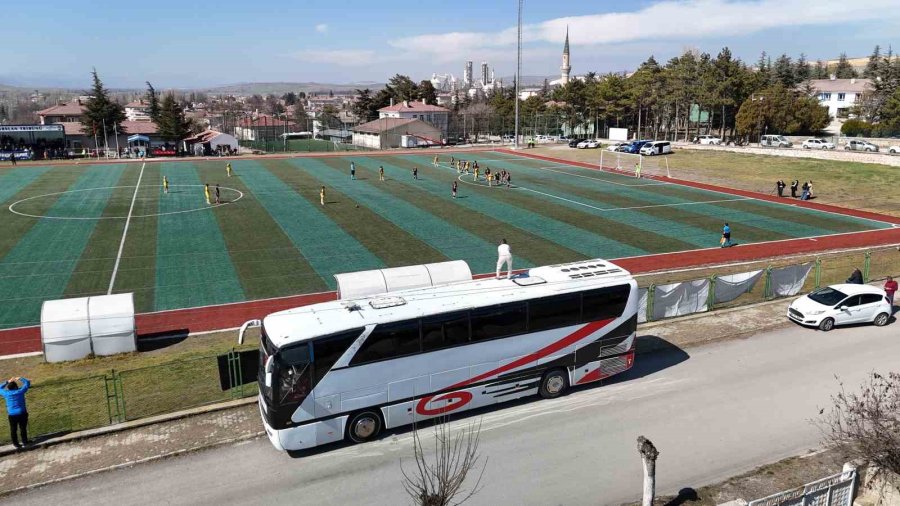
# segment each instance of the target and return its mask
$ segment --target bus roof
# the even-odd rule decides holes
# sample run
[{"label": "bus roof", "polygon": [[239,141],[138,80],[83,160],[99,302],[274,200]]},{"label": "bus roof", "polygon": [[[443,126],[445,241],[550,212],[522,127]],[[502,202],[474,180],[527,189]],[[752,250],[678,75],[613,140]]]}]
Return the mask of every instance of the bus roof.
[{"label": "bus roof", "polygon": [[596,259],[532,268],[526,274],[507,279],[484,278],[442,285],[391,292],[348,300],[336,300],[280,311],[266,316],[263,322],[269,340],[277,347],[368,325],[393,322],[449,312],[536,298],[570,292],[586,290],[630,282],[632,278],[629,272],[605,260]]}]

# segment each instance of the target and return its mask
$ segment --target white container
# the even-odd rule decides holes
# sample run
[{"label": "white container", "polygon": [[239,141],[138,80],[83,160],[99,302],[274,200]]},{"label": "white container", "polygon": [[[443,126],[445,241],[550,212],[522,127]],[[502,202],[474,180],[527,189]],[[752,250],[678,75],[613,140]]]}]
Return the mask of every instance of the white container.
[{"label": "white container", "polygon": [[110,295],[90,297],[88,305],[90,330],[93,352],[97,355],[110,355],[137,351],[135,324],[135,313],[132,293]]},{"label": "white container", "polygon": [[42,304],[41,321],[42,344],[45,360],[49,362],[57,362],[80,359],[89,356],[92,350],[91,345],[88,305],[89,297],[47,301]]}]

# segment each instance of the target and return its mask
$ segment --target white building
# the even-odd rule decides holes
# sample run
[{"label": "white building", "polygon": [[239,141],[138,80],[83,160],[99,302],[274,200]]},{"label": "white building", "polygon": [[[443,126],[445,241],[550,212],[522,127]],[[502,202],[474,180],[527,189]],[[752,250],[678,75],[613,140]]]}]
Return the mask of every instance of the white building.
[{"label": "white building", "polygon": [[418,119],[433,126],[441,132],[442,137],[446,138],[448,133],[448,126],[450,109],[439,106],[426,104],[424,99],[420,102],[406,101],[379,109],[379,118],[387,118]]},{"label": "white building", "polygon": [[404,137],[414,138],[416,143],[433,144],[440,144],[442,132],[434,126],[419,119],[388,117],[378,119],[353,127],[352,132],[352,144],[359,146],[374,149],[385,149],[402,147]]},{"label": "white building", "polygon": [[142,99],[130,102],[124,106],[125,115],[128,121],[151,121],[150,114],[150,105]]},{"label": "white building", "polygon": [[831,79],[810,80],[810,85],[817,95],[820,104],[828,108],[831,118],[840,120],[845,119],[849,116],[850,108],[853,107],[863,93],[871,89],[871,79],[837,79],[832,77]]}]

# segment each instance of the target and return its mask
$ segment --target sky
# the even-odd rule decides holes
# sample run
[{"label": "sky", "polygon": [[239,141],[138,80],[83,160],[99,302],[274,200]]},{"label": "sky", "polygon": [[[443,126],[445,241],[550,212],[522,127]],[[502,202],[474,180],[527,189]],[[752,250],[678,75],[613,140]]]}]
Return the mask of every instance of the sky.
[{"label": "sky", "polygon": [[[332,83],[383,82],[398,72],[418,80],[430,78],[433,72],[462,75],[465,60],[473,60],[477,75],[481,61],[487,61],[500,77],[515,74],[516,0],[345,1],[301,0],[217,0],[213,2],[93,0],[86,3],[58,0],[20,1],[5,8],[0,53],[0,83],[24,86],[88,87],[90,69],[94,66],[109,87],[143,87],[148,80],[160,89],[216,86],[244,82],[323,82]],[[851,56],[868,56],[875,45],[900,47],[900,13],[895,0],[857,0],[853,2],[826,0],[641,0],[629,2],[597,0],[573,2],[525,0],[523,15],[523,75],[558,75],[565,30],[569,28],[573,74],[631,70],[651,55],[663,62],[691,47],[714,54],[725,46],[744,61],[755,62],[763,50],[772,55],[805,53],[809,60],[836,58],[842,51]]]}]

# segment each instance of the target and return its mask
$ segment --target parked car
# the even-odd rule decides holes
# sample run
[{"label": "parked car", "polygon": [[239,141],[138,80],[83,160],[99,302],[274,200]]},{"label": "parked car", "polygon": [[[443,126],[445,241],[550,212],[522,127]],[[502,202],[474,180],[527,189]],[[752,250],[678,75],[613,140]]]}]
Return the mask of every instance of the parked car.
[{"label": "parked car", "polygon": [[654,141],[648,143],[641,147],[640,152],[641,155],[649,156],[671,154],[672,152],[671,143],[668,141]]},{"label": "parked car", "polygon": [[701,135],[695,138],[695,144],[708,145],[721,145],[722,141],[719,137],[711,135]]},{"label": "parked car", "polygon": [[879,147],[867,141],[863,140],[854,140],[849,141],[844,148],[846,150],[858,151],[873,152],[879,152]]},{"label": "parked car", "polygon": [[568,147],[573,148],[577,147],[578,144],[582,142],[587,139],[579,138],[572,138],[568,143]]},{"label": "parked car", "polygon": [[605,149],[612,152],[621,151],[620,147],[621,148],[628,146],[629,143],[625,142],[616,142],[609,144]]},{"label": "parked car", "polygon": [[647,140],[636,140],[629,144],[623,151],[624,152],[632,154],[639,154],[641,148],[646,144],[653,141]]},{"label": "parked car", "polygon": [[576,145],[576,148],[580,149],[584,149],[589,148],[589,149],[598,148],[600,145],[599,141],[595,140],[588,139],[581,142]]},{"label": "parked car", "polygon": [[827,332],[837,325],[861,323],[872,323],[877,326],[884,326],[889,322],[892,312],[892,308],[884,291],[879,288],[862,284],[836,284],[819,289],[794,301],[788,309],[788,319],[805,326],[816,327]]},{"label": "parked car", "polygon": [[820,138],[812,138],[805,140],[802,144],[802,149],[827,149],[831,150],[835,149],[835,145],[832,143]]},{"label": "parked car", "polygon": [[900,145],[893,145],[895,146],[890,146],[888,149],[888,153],[891,154],[900,154]]},{"label": "parked car", "polygon": [[789,148],[793,146],[792,142],[787,139],[781,135],[763,135],[761,138],[759,143],[760,147],[766,147]]}]

